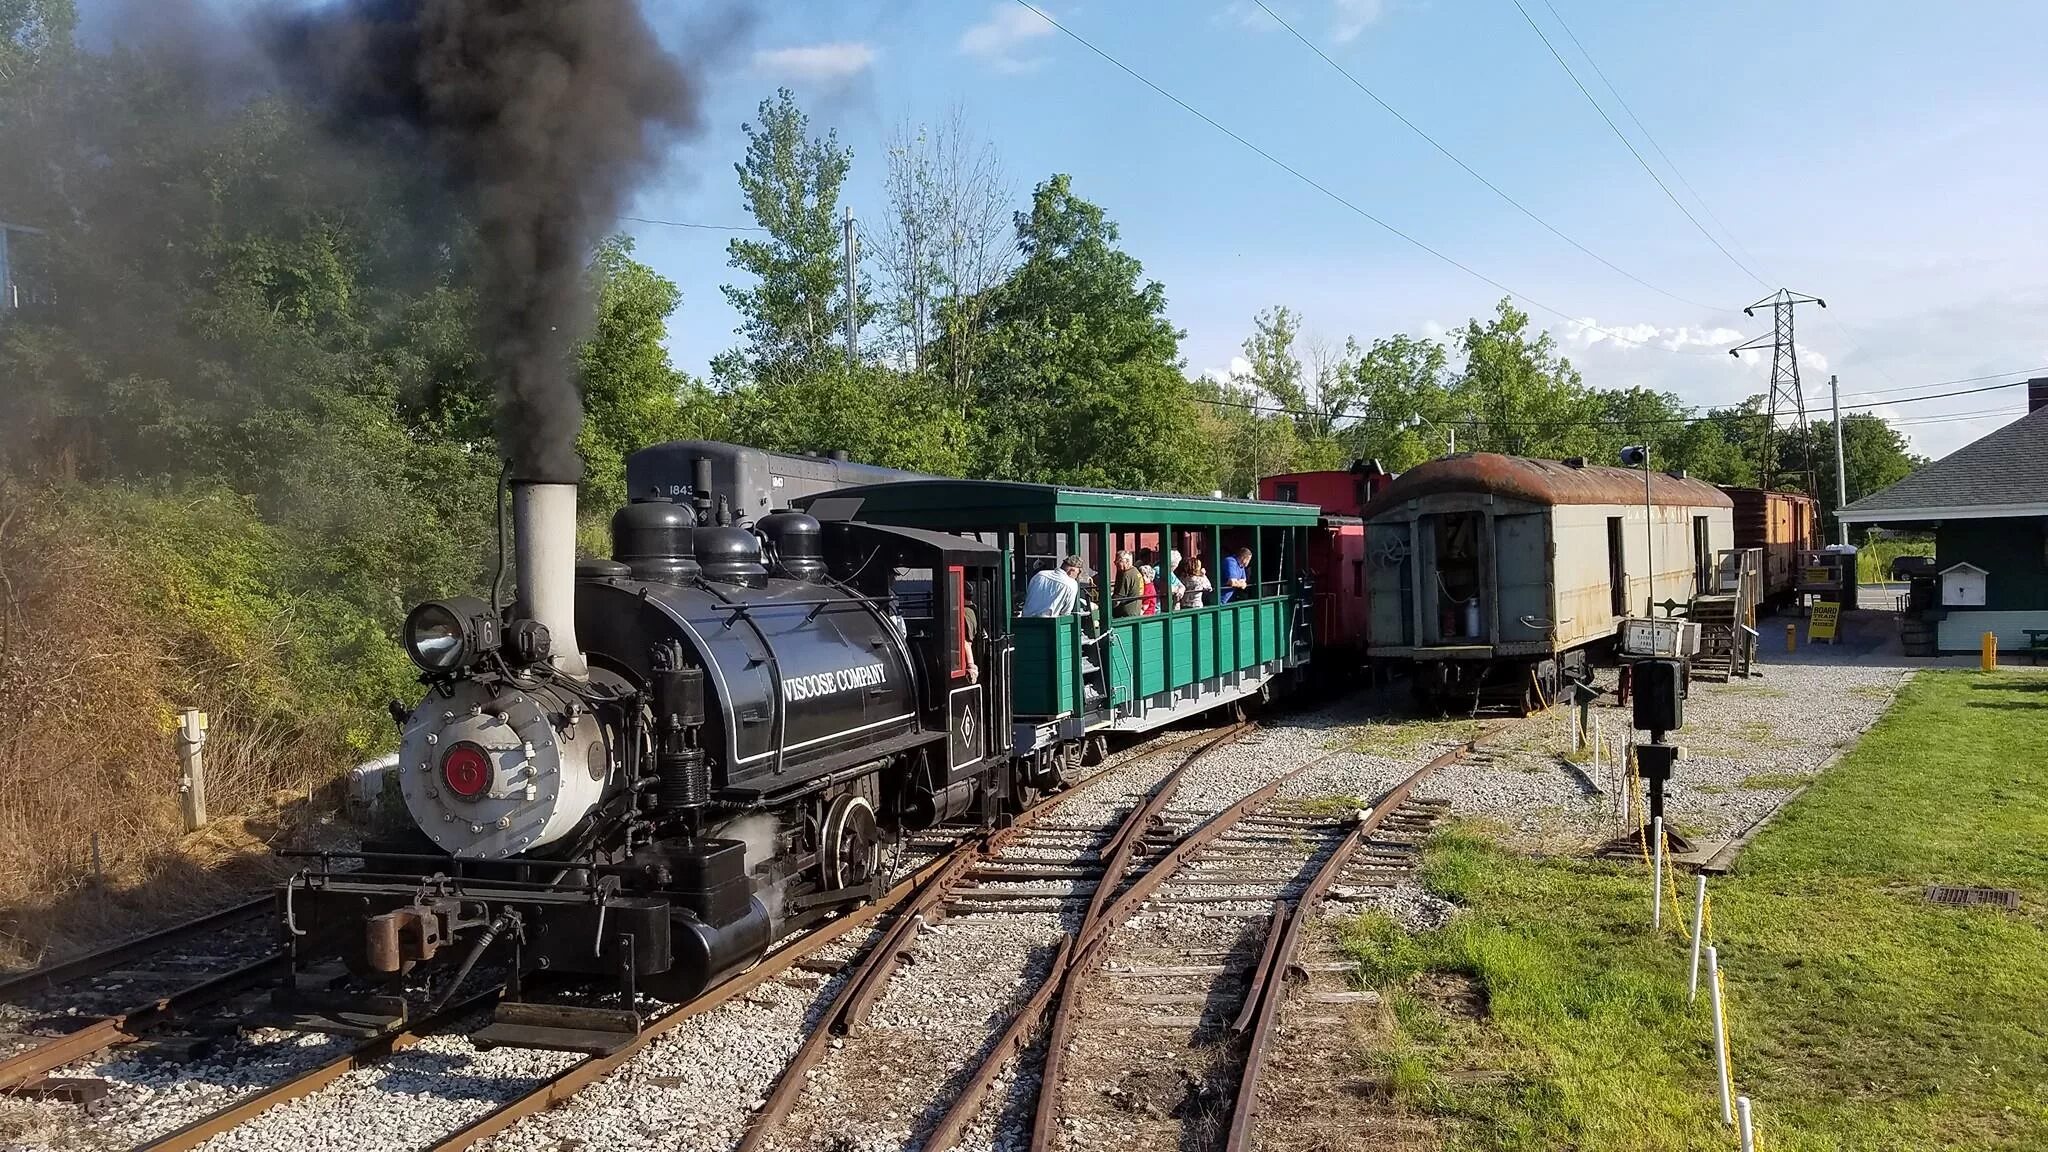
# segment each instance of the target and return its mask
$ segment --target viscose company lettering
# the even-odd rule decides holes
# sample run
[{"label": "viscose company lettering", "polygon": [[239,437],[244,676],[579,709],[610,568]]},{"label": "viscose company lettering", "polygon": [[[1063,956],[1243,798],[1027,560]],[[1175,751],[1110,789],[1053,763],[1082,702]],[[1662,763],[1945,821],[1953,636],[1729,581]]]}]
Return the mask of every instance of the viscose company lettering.
[{"label": "viscose company lettering", "polygon": [[786,677],[782,681],[785,698],[793,702],[841,692],[856,690],[886,683],[886,666],[880,662],[814,674]]}]

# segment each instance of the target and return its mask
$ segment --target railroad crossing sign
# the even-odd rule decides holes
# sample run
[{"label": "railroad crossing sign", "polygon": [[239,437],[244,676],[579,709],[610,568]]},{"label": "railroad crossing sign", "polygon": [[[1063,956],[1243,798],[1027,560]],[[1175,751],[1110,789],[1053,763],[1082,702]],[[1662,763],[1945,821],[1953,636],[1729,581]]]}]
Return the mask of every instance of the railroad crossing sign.
[{"label": "railroad crossing sign", "polygon": [[1808,631],[1809,641],[1827,640],[1832,644],[1837,642],[1840,611],[1840,603],[1833,601],[1819,600],[1814,605]]}]

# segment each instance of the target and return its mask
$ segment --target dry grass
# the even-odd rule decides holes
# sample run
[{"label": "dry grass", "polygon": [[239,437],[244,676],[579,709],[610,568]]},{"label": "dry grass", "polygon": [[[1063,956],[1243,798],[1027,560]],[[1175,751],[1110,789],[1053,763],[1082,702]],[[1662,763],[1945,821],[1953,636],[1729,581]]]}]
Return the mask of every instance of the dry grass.
[{"label": "dry grass", "polygon": [[162,634],[138,602],[127,559],[115,543],[85,539],[32,493],[14,488],[0,504],[0,965],[31,964],[139,930],[159,920],[231,898],[269,866],[263,846],[290,831],[296,806],[277,803],[279,791],[304,799],[309,780],[332,769],[331,753],[309,758],[300,751],[332,744],[274,719],[257,721],[217,704],[206,752],[210,811],[217,814],[251,813],[182,837],[174,733],[177,709],[188,701],[217,698],[200,690],[233,674],[198,646]]}]

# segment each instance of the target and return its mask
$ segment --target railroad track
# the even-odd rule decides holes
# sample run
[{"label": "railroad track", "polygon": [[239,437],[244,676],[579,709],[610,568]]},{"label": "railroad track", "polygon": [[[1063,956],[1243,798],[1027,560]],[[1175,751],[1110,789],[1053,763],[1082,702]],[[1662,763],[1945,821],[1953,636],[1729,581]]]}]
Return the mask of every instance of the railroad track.
[{"label": "railroad track", "polygon": [[[1129,750],[1104,769],[1032,809],[1011,828],[961,844],[922,865],[879,900],[781,947],[744,975],[689,1003],[659,1009],[629,1046],[604,1058],[514,1049],[478,1050],[466,1040],[500,991],[489,984],[444,1010],[395,1032],[360,1041],[272,1032],[242,1039],[251,1052],[222,1084],[207,1083],[206,1107],[141,1108],[94,1125],[97,1144],[168,1152],[198,1147],[220,1137],[224,1147],[284,1147],[319,1139],[299,1125],[325,1099],[338,1105],[346,1124],[344,1145],[374,1133],[380,1147],[459,1150],[483,1142],[530,1116],[561,1104],[609,1075],[689,1020],[783,982],[815,977],[844,963],[831,957],[834,951],[851,956],[880,919],[952,880],[1125,766],[1217,738],[1209,730]],[[366,1081],[375,1081],[409,1106],[403,1123],[390,1126],[351,1106],[371,1095]],[[145,1096],[179,1089],[174,1065],[161,1080],[125,1077],[113,1087],[141,1086]],[[235,977],[262,980],[275,970],[235,970]],[[90,1104],[92,1098],[51,1091],[45,1097]],[[81,1037],[71,1061],[99,1050]],[[36,1062],[47,1065],[63,1053],[50,1048]],[[895,921],[911,923],[915,906]],[[184,1011],[184,1003],[173,1003],[164,1012]]]},{"label": "railroad track", "polygon": [[0,1092],[74,1100],[98,1098],[100,1088],[88,1080],[52,1078],[49,1073],[113,1047],[131,1044],[159,1031],[182,1034],[160,1042],[188,1049],[234,1027],[238,999],[277,975],[282,961],[264,914],[273,904],[267,897],[225,908],[73,959],[12,976],[0,984]]},{"label": "railroad track", "polygon": [[[1285,786],[1340,753],[1317,757],[1190,828],[1175,829],[1164,852],[1129,859],[1129,872],[1112,871],[1051,970],[925,1135],[923,1147],[934,1152],[957,1147],[985,1110],[987,1090],[1049,1019],[1043,1064],[1035,1078],[1019,1072],[1007,1109],[1028,1131],[1032,1152],[1099,1146],[1252,1148],[1263,1073],[1280,1032],[1283,1005],[1317,1005],[1300,1022],[1310,1026],[1328,1005],[1358,1003],[1367,997],[1348,988],[1292,990],[1289,981],[1316,907],[1342,879],[1357,887],[1391,884],[1412,865],[1413,850],[1443,813],[1441,805],[1410,799],[1415,786],[1471,749],[1469,744],[1437,757],[1393,786],[1362,817],[1343,822],[1315,817],[1279,797]],[[1200,919],[1223,922],[1221,931],[1202,931]],[[1339,962],[1306,961],[1312,973]],[[1170,814],[1162,798],[1154,813]]]},{"label": "railroad track", "polygon": [[[893,1060],[915,1063],[916,1055],[896,1052],[906,1031],[954,1030],[986,1043],[988,1014],[1011,1007],[1001,1003],[1012,987],[1003,966],[1011,960],[1020,965],[1019,980],[1043,986],[1063,968],[1074,942],[1065,931],[1082,901],[1088,902],[1081,924],[1102,916],[1112,886],[1099,878],[1116,875],[1131,856],[1144,852],[1157,817],[1194,765],[1253,730],[1241,723],[1198,743],[1192,752],[1162,776],[1139,765],[1121,777],[1125,789],[1101,788],[1085,801],[1063,807],[1056,822],[1045,811],[976,860],[942,877],[921,895],[914,916],[906,916],[849,976],[787,1065],[742,1134],[737,1152],[753,1152],[796,1133],[798,1139],[843,1125],[847,1117],[827,1079],[815,1088],[810,1077],[830,1053],[837,1068],[890,1067]],[[919,926],[941,920],[946,939],[918,960],[919,988],[947,980],[933,972],[949,965],[980,969],[983,978],[959,981],[983,995],[967,997],[964,1013],[930,1003],[925,993],[910,990],[911,1005],[891,1004],[899,1028],[871,1029],[868,1023],[898,966],[918,941]],[[908,1067],[902,1084],[863,1084],[870,1097],[900,1085],[916,1095],[929,1085]],[[862,1109],[885,1117],[897,1105],[865,1098]],[[1042,998],[1033,997],[1017,1015],[1027,1017]]]}]

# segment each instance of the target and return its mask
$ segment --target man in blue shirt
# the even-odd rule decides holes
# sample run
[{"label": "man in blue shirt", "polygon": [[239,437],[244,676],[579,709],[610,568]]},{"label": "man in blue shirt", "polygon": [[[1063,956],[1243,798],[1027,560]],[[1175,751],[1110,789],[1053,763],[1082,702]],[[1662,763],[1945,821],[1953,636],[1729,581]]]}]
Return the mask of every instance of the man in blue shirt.
[{"label": "man in blue shirt", "polygon": [[1224,556],[1222,572],[1223,579],[1218,603],[1230,603],[1237,594],[1248,590],[1248,566],[1252,558],[1252,550],[1241,546],[1235,553]]}]

